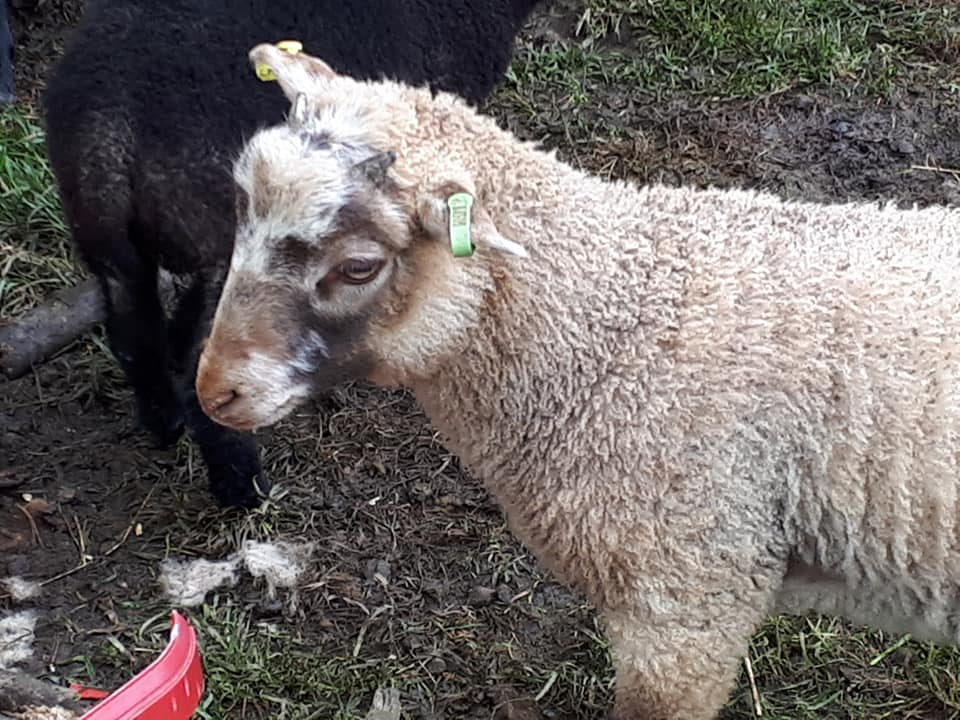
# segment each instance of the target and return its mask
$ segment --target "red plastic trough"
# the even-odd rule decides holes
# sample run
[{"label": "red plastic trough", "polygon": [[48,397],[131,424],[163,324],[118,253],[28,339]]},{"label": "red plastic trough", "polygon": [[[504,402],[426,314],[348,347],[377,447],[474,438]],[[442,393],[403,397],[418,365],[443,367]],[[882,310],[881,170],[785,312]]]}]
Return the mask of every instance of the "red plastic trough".
[{"label": "red plastic trough", "polygon": [[171,632],[169,644],[154,662],[81,717],[81,720],[189,720],[199,705],[204,689],[204,679],[200,654],[194,630],[183,616],[175,611],[171,615]]}]

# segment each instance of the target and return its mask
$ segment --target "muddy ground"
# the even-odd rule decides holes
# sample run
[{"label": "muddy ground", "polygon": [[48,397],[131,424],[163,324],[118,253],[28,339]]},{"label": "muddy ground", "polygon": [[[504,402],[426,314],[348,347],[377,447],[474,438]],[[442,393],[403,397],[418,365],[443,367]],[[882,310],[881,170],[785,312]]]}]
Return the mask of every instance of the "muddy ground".
[{"label": "muddy ground", "polygon": [[[324,718],[346,702],[364,707],[377,680],[406,682],[405,707],[414,718],[490,718],[507,691],[529,698],[549,685],[538,706],[547,717],[600,718],[610,700],[608,663],[591,610],[551,580],[506,531],[502,514],[486,493],[440,446],[423,416],[406,394],[381,392],[361,385],[346,387],[263,434],[266,463],[283,494],[262,511],[246,516],[214,509],[200,461],[187,440],[171,450],[155,450],[133,420],[131,397],[110,357],[96,344],[84,340],[25,379],[0,385],[0,574],[18,574],[44,581],[43,596],[29,604],[41,611],[32,673],[60,682],[77,680],[114,688],[152,659],[165,641],[168,605],[157,588],[158,563],[166,557],[223,557],[247,537],[294,537],[318,542],[314,563],[291,611],[284,596],[272,602],[250,577],[210,597],[209,608],[188,611],[201,630],[219,697],[206,708],[209,717],[307,717],[295,708],[319,702]],[[904,84],[888,99],[848,91],[795,91],[748,102],[724,102],[678,95],[653,99],[640,88],[611,84],[596,90],[591,102],[573,108],[564,92],[546,86],[532,108],[506,88],[488,108],[519,134],[561,148],[561,156],[599,173],[648,181],[764,187],[790,197],[832,201],[854,198],[887,199],[908,203],[959,203],[960,129],[956,98],[938,87]],[[78,3],[47,0],[42,13],[17,20],[20,91],[34,95],[78,12]],[[900,674],[897,655],[868,669],[838,666],[831,677],[843,693],[896,693],[911,700],[909,717],[950,717],[956,710]],[[522,41],[531,48],[571,36],[577,7],[562,6],[531,21]],[[255,655],[260,667],[244,667],[244,640],[233,648],[224,627],[249,638],[272,626],[284,634],[271,656]],[[783,717],[791,717],[787,680],[760,672],[756,682],[767,699],[787,698]],[[745,680],[724,713],[727,719],[754,717]],[[290,671],[270,687],[292,704],[265,697],[256,680],[290,665]],[[841,694],[818,710],[817,717],[870,717],[845,711]],[[25,494],[47,503],[26,511]],[[310,652],[320,665],[300,664]],[[323,660],[337,659],[339,676]],[[0,593],[0,609],[13,604]]]}]

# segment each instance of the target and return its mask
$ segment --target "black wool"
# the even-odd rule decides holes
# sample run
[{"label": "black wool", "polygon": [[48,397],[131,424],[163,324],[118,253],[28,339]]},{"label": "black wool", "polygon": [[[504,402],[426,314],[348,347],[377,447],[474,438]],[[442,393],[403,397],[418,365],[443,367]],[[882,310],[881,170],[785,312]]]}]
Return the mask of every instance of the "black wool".
[{"label": "black wool", "polygon": [[[216,424],[202,413],[193,392],[199,341],[206,335],[232,251],[235,221],[231,167],[243,144],[258,128],[282,122],[289,105],[276,84],[258,80],[246,56],[257,43],[294,39],[337,71],[361,79],[389,78],[454,93],[475,104],[487,97],[499,82],[511,59],[514,37],[536,3],[532,0],[370,0],[347,2],[340,0],[91,0],[50,77],[43,99],[49,154],[74,243],[87,267],[99,278],[107,303],[109,344],[135,391],[141,420],[162,445],[174,442],[186,424],[200,447],[210,475],[211,489],[221,505],[251,507],[259,503],[258,491],[267,488],[254,438]],[[191,277],[193,282],[170,319],[166,317],[157,292],[158,268]]]}]

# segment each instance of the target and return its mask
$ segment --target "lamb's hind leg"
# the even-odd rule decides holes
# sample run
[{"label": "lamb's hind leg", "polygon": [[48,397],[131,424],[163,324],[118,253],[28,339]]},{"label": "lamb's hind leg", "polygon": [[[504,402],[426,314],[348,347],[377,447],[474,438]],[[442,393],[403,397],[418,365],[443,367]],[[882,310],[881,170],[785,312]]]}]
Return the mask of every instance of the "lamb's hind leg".
[{"label": "lamb's hind leg", "polygon": [[199,448],[208,472],[210,490],[221,507],[255,508],[269,492],[270,484],[262,469],[258,445],[252,433],[236,431],[216,423],[203,412],[196,395],[195,382],[201,339],[206,333],[212,311],[216,304],[215,292],[218,286],[209,275],[201,274],[194,282],[180,301],[170,324],[170,343],[180,380],[188,430]]},{"label": "lamb's hind leg", "polygon": [[736,681],[740,662],[748,647],[749,638],[766,616],[773,595],[765,579],[754,586],[753,578],[739,578],[732,569],[726,576],[726,586],[720,581],[708,585],[690,576],[688,585],[672,587],[650,583],[639,596],[633,608],[604,613],[616,672],[616,688],[612,720],[714,720],[727,701]]}]

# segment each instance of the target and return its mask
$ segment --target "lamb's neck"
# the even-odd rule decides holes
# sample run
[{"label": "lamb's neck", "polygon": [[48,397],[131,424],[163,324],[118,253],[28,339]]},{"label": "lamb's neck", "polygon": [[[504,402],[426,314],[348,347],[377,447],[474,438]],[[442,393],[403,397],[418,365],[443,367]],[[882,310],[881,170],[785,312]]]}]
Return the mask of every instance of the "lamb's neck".
[{"label": "lamb's neck", "polygon": [[[538,441],[549,444],[551,439],[544,434],[545,427],[565,423],[578,402],[576,391],[569,386],[568,379],[577,376],[576,359],[565,340],[558,337],[552,343],[545,337],[537,338],[528,329],[544,326],[533,317],[526,315],[531,324],[526,332],[514,319],[498,324],[496,328],[480,327],[470,334],[469,344],[447,359],[437,373],[414,384],[413,389],[418,401],[449,448],[498,495],[521,497],[528,494],[515,483],[522,478],[524,469],[535,464]],[[481,325],[494,325],[491,317]]]},{"label": "lamb's neck", "polygon": [[[543,493],[524,483],[549,471],[548,458],[557,456],[551,449],[565,445],[570,427],[580,425],[597,404],[596,391],[619,393],[618,381],[645,377],[646,348],[653,347],[665,330],[659,320],[647,320],[636,304],[616,297],[621,282],[612,266],[624,258],[612,253],[590,268],[573,263],[575,256],[562,251],[562,243],[549,262],[538,263],[538,253],[525,260],[508,259],[501,268],[504,277],[488,295],[478,322],[463,335],[457,349],[446,354],[436,373],[413,384],[415,395],[448,446],[501,500],[527,498]],[[634,280],[645,275],[639,265],[620,271]],[[636,399],[644,395],[640,379],[630,389]],[[651,298],[652,306],[664,307],[660,299]],[[608,273],[612,283],[599,282]],[[582,276],[569,271],[584,268]]]},{"label": "lamb's neck", "polygon": [[[453,147],[471,148],[460,156],[476,182],[478,199],[501,234],[527,249],[528,258],[506,257],[489,248],[464,262],[485,263],[494,282],[484,292],[478,318],[450,350],[435,375],[412,382],[414,393],[449,446],[499,494],[522,495],[521,489],[496,487],[499,482],[517,481],[541,450],[564,442],[558,435],[597,400],[591,395],[612,376],[646,377],[645,367],[657,354],[649,350],[675,331],[684,281],[683,254],[676,246],[683,236],[651,239],[644,195],[634,186],[589,176],[503,131],[491,121],[458,114],[443,138]],[[639,382],[633,382],[632,391],[638,398],[643,395]]]}]

